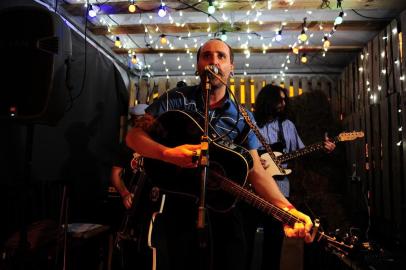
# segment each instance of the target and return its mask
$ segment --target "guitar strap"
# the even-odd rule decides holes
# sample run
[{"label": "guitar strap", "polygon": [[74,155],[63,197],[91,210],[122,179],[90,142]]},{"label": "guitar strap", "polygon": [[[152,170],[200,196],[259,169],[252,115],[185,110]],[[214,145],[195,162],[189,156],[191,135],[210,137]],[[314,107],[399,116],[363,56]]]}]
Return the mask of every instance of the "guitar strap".
[{"label": "guitar strap", "polygon": [[282,153],[284,148],[285,150],[286,148],[286,141],[284,135],[282,124],[282,122],[279,118],[278,120],[278,124],[279,128],[278,133],[278,141],[282,143],[282,148],[283,146]]},{"label": "guitar strap", "polygon": [[261,134],[257,127],[251,120],[246,110],[243,106],[239,104],[238,108],[240,112],[243,116],[246,122],[254,133],[273,161],[278,168],[281,173],[285,174],[285,169],[283,168],[270,147],[266,142],[264,138]]}]

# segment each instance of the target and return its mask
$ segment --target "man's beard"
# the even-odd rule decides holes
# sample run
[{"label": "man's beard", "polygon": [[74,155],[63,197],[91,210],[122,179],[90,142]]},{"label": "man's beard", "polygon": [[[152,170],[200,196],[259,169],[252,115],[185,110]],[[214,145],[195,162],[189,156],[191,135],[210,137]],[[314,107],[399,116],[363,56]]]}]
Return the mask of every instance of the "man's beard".
[{"label": "man's beard", "polygon": [[286,119],[287,117],[286,109],[284,108],[280,109],[276,109],[274,112],[274,117],[277,118],[282,119]]},{"label": "man's beard", "polygon": [[[213,75],[209,75],[209,80],[211,87],[213,90],[218,89],[222,87],[224,85],[222,81]],[[221,78],[224,82],[225,80],[225,79],[223,75],[219,72],[220,73],[216,75]]]}]

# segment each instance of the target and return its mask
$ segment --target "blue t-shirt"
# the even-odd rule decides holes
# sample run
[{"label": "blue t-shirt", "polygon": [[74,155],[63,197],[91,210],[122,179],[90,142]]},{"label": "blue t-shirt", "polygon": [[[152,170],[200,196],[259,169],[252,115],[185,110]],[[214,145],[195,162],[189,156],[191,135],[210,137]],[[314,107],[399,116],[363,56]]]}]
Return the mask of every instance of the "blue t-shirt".
[{"label": "blue t-shirt", "polygon": [[[250,129],[236,105],[230,98],[228,92],[224,101],[221,107],[209,110],[209,115],[210,123],[216,130],[219,135],[227,134],[227,137],[235,143],[244,147],[249,150],[256,149],[259,147],[259,143],[254,133]],[[156,101],[148,107],[145,111],[150,114],[156,117],[169,110],[176,110],[197,112],[204,116],[204,99],[200,84],[196,85],[172,89],[164,94]],[[251,119],[254,122],[252,114],[248,112]]]}]

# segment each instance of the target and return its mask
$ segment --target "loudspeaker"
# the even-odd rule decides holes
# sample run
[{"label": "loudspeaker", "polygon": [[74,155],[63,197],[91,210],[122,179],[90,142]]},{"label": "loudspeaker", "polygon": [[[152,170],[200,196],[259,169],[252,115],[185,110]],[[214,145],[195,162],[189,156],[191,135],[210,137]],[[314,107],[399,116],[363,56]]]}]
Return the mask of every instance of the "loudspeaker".
[{"label": "loudspeaker", "polygon": [[63,115],[66,106],[67,96],[67,81],[72,50],[70,30],[58,15],[44,8],[32,6],[20,6],[0,10],[0,25],[4,25],[4,33],[0,35],[1,73],[0,110],[0,119],[16,120],[23,122],[47,124],[55,124]]}]

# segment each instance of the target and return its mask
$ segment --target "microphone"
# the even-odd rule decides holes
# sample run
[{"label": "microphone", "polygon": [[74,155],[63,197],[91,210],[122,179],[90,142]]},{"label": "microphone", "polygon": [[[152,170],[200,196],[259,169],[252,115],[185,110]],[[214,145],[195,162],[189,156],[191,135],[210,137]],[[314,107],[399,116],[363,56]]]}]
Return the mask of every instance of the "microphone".
[{"label": "microphone", "polygon": [[[214,73],[215,74],[219,74],[219,68],[218,70],[217,66],[213,65],[208,65],[205,67],[205,71],[210,71]],[[210,72],[209,73],[210,75]]]}]

